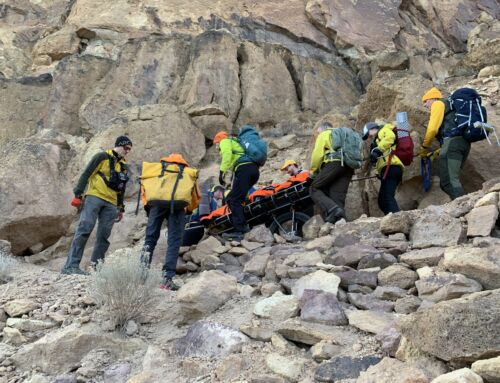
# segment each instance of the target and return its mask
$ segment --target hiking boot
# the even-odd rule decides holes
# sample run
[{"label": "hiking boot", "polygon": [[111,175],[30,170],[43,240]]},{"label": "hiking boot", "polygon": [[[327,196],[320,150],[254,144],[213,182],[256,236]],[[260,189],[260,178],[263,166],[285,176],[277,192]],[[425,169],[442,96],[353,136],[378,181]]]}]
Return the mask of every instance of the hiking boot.
[{"label": "hiking boot", "polygon": [[83,275],[88,276],[89,274],[89,273],[84,271],[77,267],[73,268],[65,268],[61,269],[60,273],[66,275]]},{"label": "hiking boot", "polygon": [[165,277],[160,285],[160,288],[163,289],[168,290],[175,291],[179,290],[180,287],[176,284],[174,282],[172,278]]},{"label": "hiking boot", "polygon": [[338,221],[343,218],[345,218],[345,214],[343,209],[337,206],[338,207],[331,208],[327,213],[325,220],[327,222],[334,224]]},{"label": "hiking boot", "polygon": [[244,233],[240,232],[231,232],[229,233],[224,233],[221,235],[223,239],[227,240],[228,241],[232,241],[241,242],[244,238]]}]

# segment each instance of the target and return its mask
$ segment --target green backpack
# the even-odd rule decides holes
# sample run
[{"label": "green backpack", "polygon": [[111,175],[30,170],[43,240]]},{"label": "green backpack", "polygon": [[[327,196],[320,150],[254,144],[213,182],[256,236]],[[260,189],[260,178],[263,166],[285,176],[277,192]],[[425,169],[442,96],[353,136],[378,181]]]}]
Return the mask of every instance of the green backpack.
[{"label": "green backpack", "polygon": [[331,129],[332,133],[332,142],[333,154],[331,158],[340,158],[342,166],[346,165],[353,169],[357,169],[361,168],[363,161],[363,144],[362,137],[356,132],[353,129],[345,127]]}]

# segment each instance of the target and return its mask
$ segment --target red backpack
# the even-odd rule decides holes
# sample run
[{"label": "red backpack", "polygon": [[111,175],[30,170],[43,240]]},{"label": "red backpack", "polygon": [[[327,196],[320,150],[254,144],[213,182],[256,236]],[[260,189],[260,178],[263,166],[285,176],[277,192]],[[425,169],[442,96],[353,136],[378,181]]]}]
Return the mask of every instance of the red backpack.
[{"label": "red backpack", "polygon": [[393,130],[396,136],[396,148],[390,152],[387,165],[384,174],[384,179],[385,179],[392,161],[393,156],[396,155],[401,161],[405,166],[410,166],[412,162],[414,157],[414,144],[409,130],[395,127]]}]

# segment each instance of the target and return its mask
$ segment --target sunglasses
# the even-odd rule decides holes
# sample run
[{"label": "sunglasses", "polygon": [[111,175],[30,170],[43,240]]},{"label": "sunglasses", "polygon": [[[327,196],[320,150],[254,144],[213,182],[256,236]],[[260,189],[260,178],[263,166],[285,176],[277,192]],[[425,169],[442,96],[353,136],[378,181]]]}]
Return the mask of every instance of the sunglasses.
[{"label": "sunglasses", "polygon": [[130,146],[125,146],[123,147],[126,152],[127,152],[131,151],[132,147]]}]

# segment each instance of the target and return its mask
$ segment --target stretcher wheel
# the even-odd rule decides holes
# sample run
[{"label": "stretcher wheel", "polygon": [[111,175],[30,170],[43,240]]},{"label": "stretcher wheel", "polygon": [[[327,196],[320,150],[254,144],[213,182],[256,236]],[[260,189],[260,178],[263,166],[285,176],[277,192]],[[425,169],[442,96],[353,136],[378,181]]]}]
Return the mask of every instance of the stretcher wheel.
[{"label": "stretcher wheel", "polygon": [[296,212],[290,211],[280,215],[274,219],[269,227],[270,231],[273,233],[279,234],[285,238],[290,237],[302,237],[302,226],[312,217],[302,212]]}]

